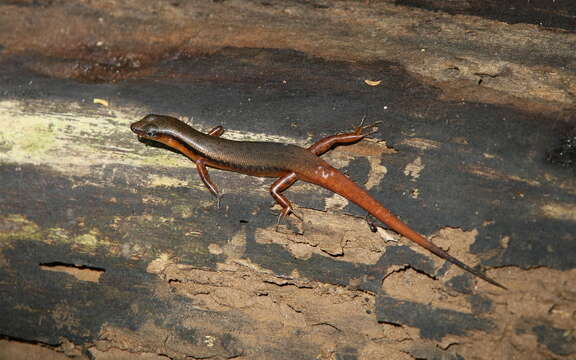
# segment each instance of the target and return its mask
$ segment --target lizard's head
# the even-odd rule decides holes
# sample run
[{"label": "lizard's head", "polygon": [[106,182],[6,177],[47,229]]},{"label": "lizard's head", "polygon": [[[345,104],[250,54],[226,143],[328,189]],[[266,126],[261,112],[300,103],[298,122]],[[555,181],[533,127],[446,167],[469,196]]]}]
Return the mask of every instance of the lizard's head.
[{"label": "lizard's head", "polygon": [[142,119],[131,124],[130,129],[141,138],[155,140],[162,136],[169,135],[171,129],[177,128],[181,127],[183,123],[178,119],[168,116],[163,115],[149,114]]}]

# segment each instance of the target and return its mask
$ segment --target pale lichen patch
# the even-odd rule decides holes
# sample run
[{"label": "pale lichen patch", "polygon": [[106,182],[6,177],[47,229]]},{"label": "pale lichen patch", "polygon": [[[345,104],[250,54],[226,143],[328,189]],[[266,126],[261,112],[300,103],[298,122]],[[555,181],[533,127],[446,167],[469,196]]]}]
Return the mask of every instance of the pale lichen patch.
[{"label": "pale lichen patch", "polygon": [[422,158],[418,156],[415,160],[408,164],[406,166],[404,170],[404,175],[412,177],[412,181],[414,181],[418,178],[419,178],[420,174],[424,167],[422,160]]},{"label": "pale lichen patch", "polygon": [[[539,181],[530,179],[522,178],[518,176],[505,174],[493,168],[482,166],[471,165],[466,167],[466,171],[467,171],[475,175],[494,180],[501,180],[505,181],[508,180],[517,182],[521,182],[533,186],[540,186],[541,184]],[[517,195],[522,196],[522,193]]]},{"label": "pale lichen patch", "polygon": [[421,150],[434,150],[440,148],[441,144],[439,142],[428,139],[419,138],[415,137],[410,137],[412,138],[407,138],[401,142],[401,144],[410,146],[411,147]]},{"label": "pale lichen patch", "polygon": [[126,135],[131,134],[128,125],[130,121],[130,115],[106,114],[83,112],[84,107],[73,102],[66,104],[60,104],[59,109],[51,109],[51,104],[44,101],[22,101],[6,100],[0,102],[0,122],[11,125],[0,128],[0,162],[16,162],[20,164],[42,164],[67,173],[74,173],[83,174],[88,166],[93,165],[125,162],[126,151],[118,151],[119,148],[126,149],[118,144],[118,122],[126,123]]},{"label": "pale lichen patch", "polygon": [[93,250],[101,246],[110,246],[111,244],[109,240],[103,237],[98,229],[92,229],[85,233],[80,235],[73,238],[73,242],[74,246],[77,246],[87,251]]},{"label": "pale lichen patch", "polygon": [[368,179],[365,184],[366,189],[370,189],[375,186],[379,185],[382,180],[385,176],[389,170],[385,167],[387,166],[382,165],[382,159],[379,157],[368,157],[368,162],[369,160],[371,170],[368,175]]},{"label": "pale lichen patch", "polygon": [[150,178],[149,185],[154,187],[159,186],[169,186],[167,187],[176,186],[185,186],[187,185],[186,181],[172,177],[166,176],[155,175],[151,175]]},{"label": "pale lichen patch", "polygon": [[576,204],[554,202],[556,203],[550,203],[542,205],[540,208],[544,216],[555,219],[559,220],[572,221],[576,221]]},{"label": "pale lichen patch", "polygon": [[0,241],[4,241],[19,238],[24,238],[40,240],[42,236],[41,237],[40,227],[35,223],[18,214],[9,214],[0,218]]}]

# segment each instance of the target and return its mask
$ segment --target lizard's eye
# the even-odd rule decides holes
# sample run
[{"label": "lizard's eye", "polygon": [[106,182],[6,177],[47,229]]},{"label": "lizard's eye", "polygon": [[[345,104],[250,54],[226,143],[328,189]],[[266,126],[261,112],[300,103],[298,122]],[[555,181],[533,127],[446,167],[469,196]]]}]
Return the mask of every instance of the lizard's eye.
[{"label": "lizard's eye", "polygon": [[157,129],[153,127],[150,127],[145,130],[146,135],[150,137],[155,137],[157,134]]}]

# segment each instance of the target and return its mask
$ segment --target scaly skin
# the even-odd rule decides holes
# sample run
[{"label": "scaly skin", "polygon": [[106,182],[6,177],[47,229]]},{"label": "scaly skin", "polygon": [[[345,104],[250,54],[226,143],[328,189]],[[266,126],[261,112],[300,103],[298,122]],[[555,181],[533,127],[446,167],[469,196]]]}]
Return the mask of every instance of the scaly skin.
[{"label": "scaly skin", "polygon": [[173,117],[151,114],[132,124],[130,129],[140,137],[159,142],[179,151],[195,162],[201,178],[207,187],[219,200],[221,194],[209,177],[205,166],[238,172],[254,176],[278,178],[271,187],[271,196],[283,207],[279,219],[292,213],[296,216],[289,200],[280,193],[299,180],[309,182],[323,187],[348,199],[364,209],[395,231],[440,257],[454,264],[480,278],[500,288],[506,288],[480,271],[472,268],[451,256],[405,224],[364,190],[339,171],[318,157],[338,144],[354,143],[368,136],[363,131],[376,125],[357,127],[354,132],[327,137],[315,143],[307,149],[294,145],[281,143],[236,141],[218,137],[225,131],[221,126],[217,127],[207,134],[202,133]]}]

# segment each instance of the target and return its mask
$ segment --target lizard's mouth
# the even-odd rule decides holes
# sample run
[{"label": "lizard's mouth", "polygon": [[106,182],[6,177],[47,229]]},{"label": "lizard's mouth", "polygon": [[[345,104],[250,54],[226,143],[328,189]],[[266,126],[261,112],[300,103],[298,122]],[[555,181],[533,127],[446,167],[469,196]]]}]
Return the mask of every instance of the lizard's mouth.
[{"label": "lizard's mouth", "polygon": [[144,136],[145,133],[143,129],[139,128],[137,125],[137,123],[132,123],[130,127],[131,131],[135,133],[139,138]]}]

